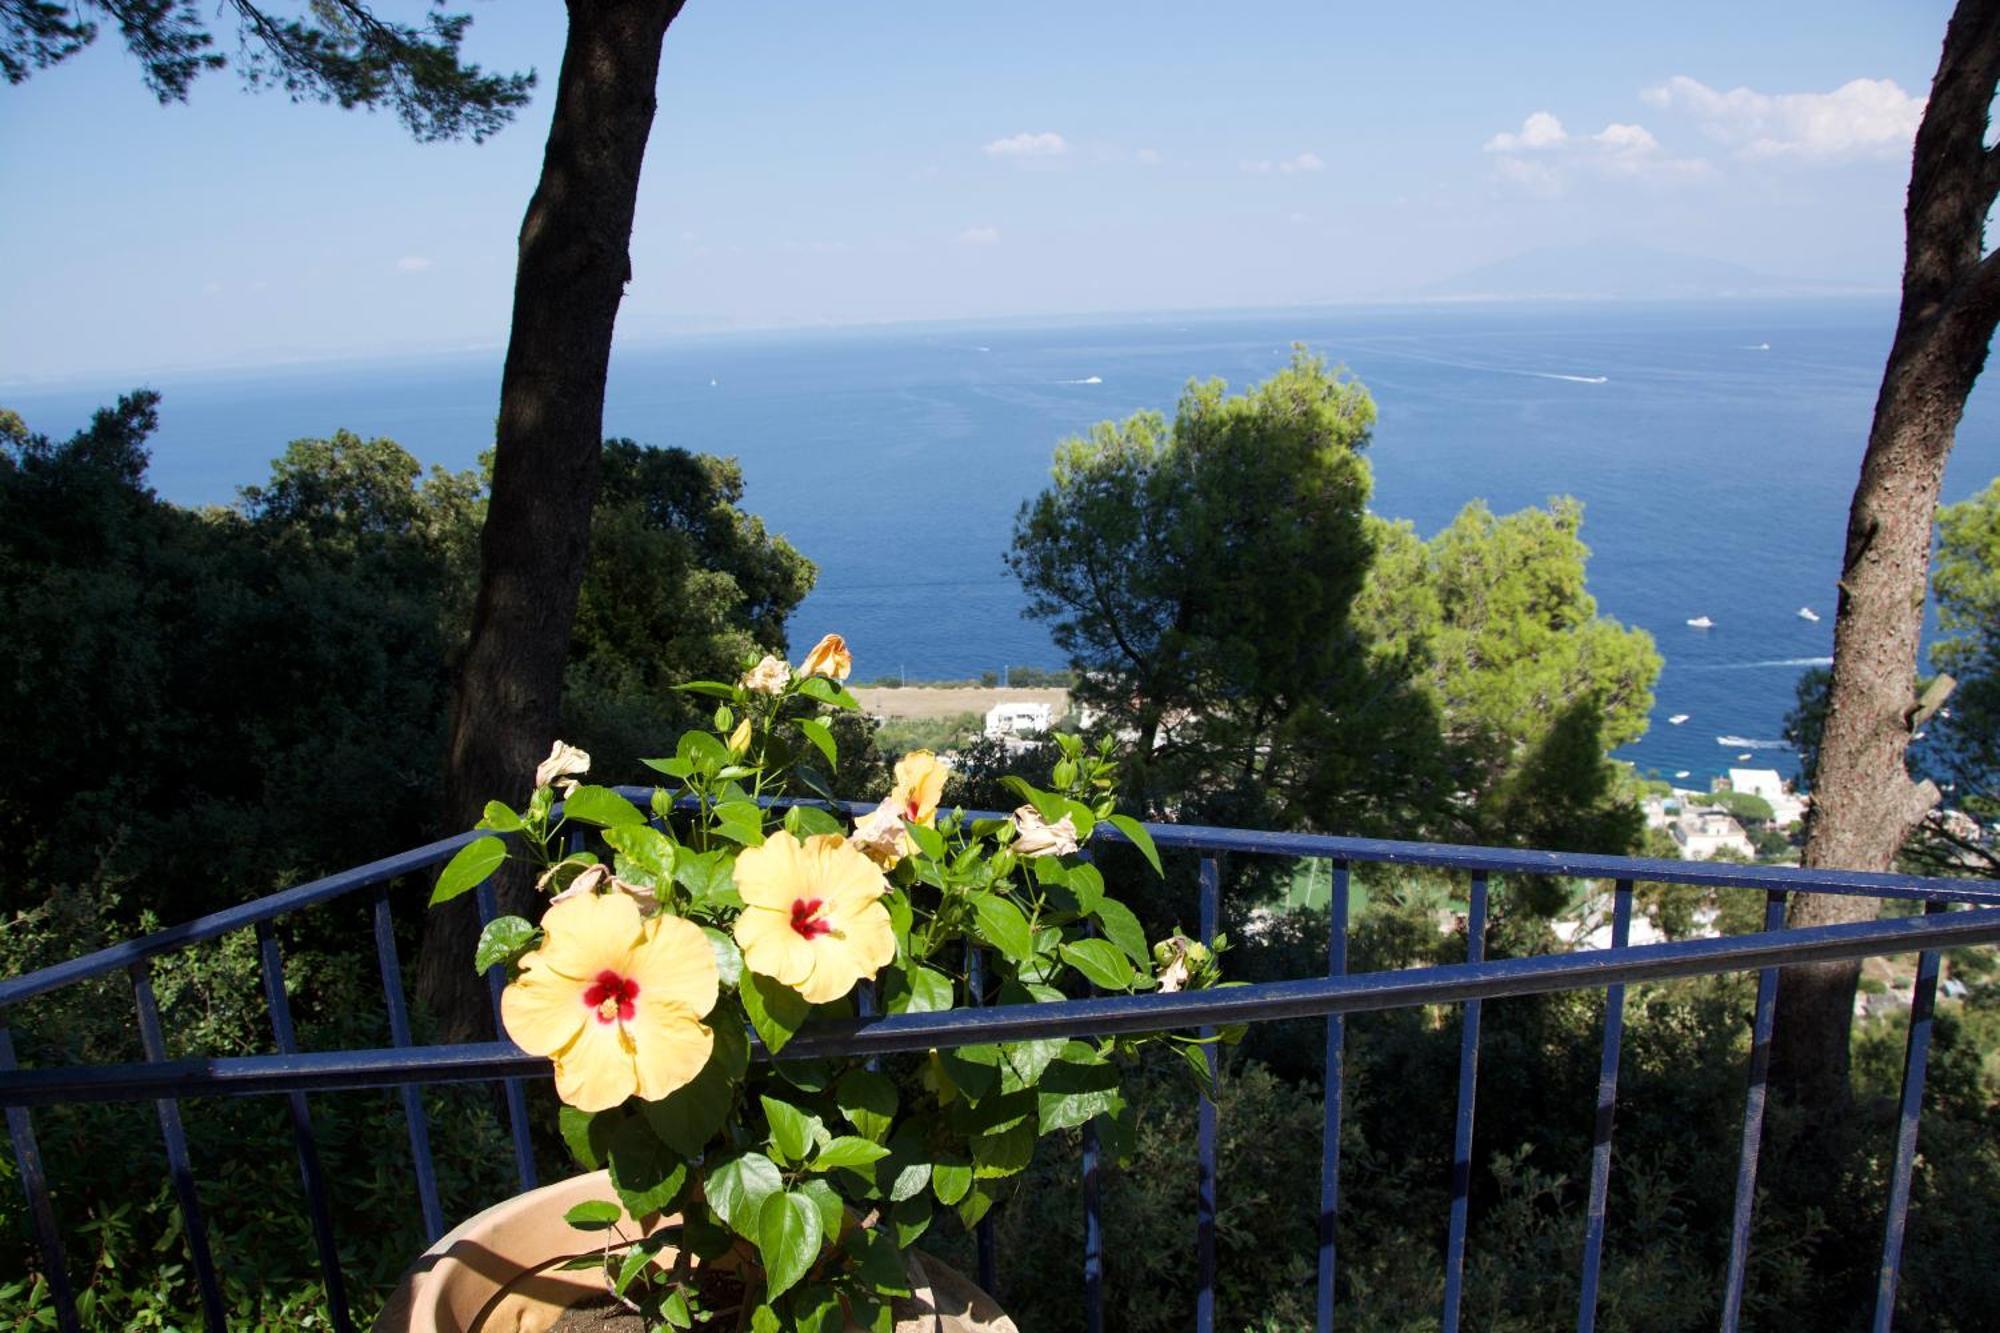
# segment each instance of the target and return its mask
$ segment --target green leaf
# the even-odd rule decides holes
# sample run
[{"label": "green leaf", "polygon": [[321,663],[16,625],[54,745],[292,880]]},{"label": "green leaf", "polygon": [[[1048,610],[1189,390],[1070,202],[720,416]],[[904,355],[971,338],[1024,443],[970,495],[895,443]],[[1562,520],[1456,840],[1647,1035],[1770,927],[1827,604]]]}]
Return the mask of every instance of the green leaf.
[{"label": "green leaf", "polygon": [[761,1304],[753,1309],[751,1316],[751,1333],[783,1333],[782,1320],[773,1307],[765,1304]]},{"label": "green leaf", "polygon": [[835,816],[818,806],[794,805],[787,810],[784,822],[785,828],[801,841],[811,836],[822,835],[844,836],[847,830]]},{"label": "green leaf", "polygon": [[889,1154],[889,1149],[883,1145],[858,1136],[841,1136],[833,1139],[815,1155],[812,1163],[813,1169],[822,1171],[840,1168],[858,1168],[870,1165]]},{"label": "green leaf", "polygon": [[884,993],[886,1011],[890,1013],[919,1013],[944,1011],[953,1007],[953,988],[951,980],[942,973],[918,963],[903,968],[890,970],[885,976]]},{"label": "green leaf", "polygon": [[1094,865],[1083,863],[1071,868],[1067,886],[1077,901],[1079,912],[1085,915],[1093,913],[1105,897],[1105,885],[1102,874]]},{"label": "green leaf", "polygon": [[831,1067],[826,1060],[797,1060],[773,1059],[772,1066],[779,1075],[793,1087],[810,1094],[815,1094],[825,1091],[832,1081]]},{"label": "green leaf", "polygon": [[519,832],[525,828],[525,822],[521,816],[501,801],[489,801],[484,808],[483,816],[477,827],[499,833]]},{"label": "green leaf", "polygon": [[928,1199],[920,1193],[893,1204],[889,1210],[889,1218],[895,1229],[895,1240],[899,1249],[911,1248],[928,1228],[932,1220],[932,1209]]},{"label": "green leaf", "polygon": [[733,888],[733,862],[726,851],[716,850],[693,855],[684,849],[675,857],[674,878],[689,894],[695,904],[714,906],[718,898]]},{"label": "green leaf", "polygon": [[635,1247],[624,1255],[621,1261],[614,1286],[614,1291],[622,1296],[637,1276],[652,1260],[654,1252],[645,1248]]},{"label": "green leaf", "polygon": [[590,1113],[565,1105],[559,1108],[559,1126],[561,1134],[575,1161],[586,1171],[597,1170],[604,1165],[612,1135],[625,1118],[621,1109]]},{"label": "green leaf", "polygon": [[667,1147],[645,1119],[632,1116],[612,1135],[609,1157],[610,1177],[622,1203],[635,1219],[663,1211],[676,1202],[689,1180],[688,1166],[682,1156]]},{"label": "green leaf", "polygon": [[683,733],[677,744],[677,756],[690,760],[696,769],[712,776],[731,764],[733,757],[720,739],[705,732],[696,730]]},{"label": "green leaf", "polygon": [[713,827],[714,833],[746,846],[760,846],[764,839],[763,826],[766,812],[755,802],[748,800],[734,800],[718,803],[713,812],[716,821]]},{"label": "green leaf", "polygon": [[672,688],[680,691],[704,695],[730,701],[737,699],[738,690],[736,686],[716,681],[698,680],[683,683]]},{"label": "green leaf", "polygon": [[932,1188],[939,1202],[948,1207],[957,1205],[970,1189],[973,1181],[973,1168],[967,1164],[935,1163],[932,1170]]},{"label": "green leaf", "polygon": [[1081,1064],[1064,1060],[1054,1063],[1045,1071],[1037,1090],[1040,1129],[1043,1134],[1081,1125],[1098,1115],[1113,1113],[1123,1102],[1119,1090],[1120,1078],[1117,1068],[1109,1063]]},{"label": "green leaf", "polygon": [[710,945],[715,958],[720,983],[725,989],[739,985],[742,971],[742,960],[739,947],[730,935],[714,927],[704,926],[702,930]]},{"label": "green leaf", "polygon": [[976,1226],[998,1199],[994,1189],[988,1182],[975,1181],[974,1187],[957,1207],[957,1213],[963,1226],[968,1230]]},{"label": "green leaf", "polygon": [[639,762],[654,770],[683,782],[692,774],[693,764],[679,755],[669,758],[643,758]]},{"label": "green leaf", "polygon": [[1026,1168],[1032,1160],[1036,1137],[1035,1126],[1024,1120],[1004,1131],[986,1134],[972,1140],[970,1146],[973,1159],[973,1172],[976,1178],[987,1179],[1013,1175]]},{"label": "green leaf", "polygon": [[707,1202],[736,1233],[755,1242],[760,1210],[768,1199],[783,1190],[783,1179],[778,1166],[762,1154],[745,1153],[725,1159],[705,1170],[704,1189]]},{"label": "green leaf", "polygon": [[846,1203],[829,1182],[820,1178],[809,1178],[799,1183],[797,1189],[814,1201],[820,1211],[825,1235],[836,1236],[840,1233],[846,1214]]},{"label": "green leaf", "polygon": [[790,1301],[792,1325],[796,1333],[844,1333],[847,1324],[846,1315],[838,1296],[832,1288],[822,1283],[799,1288]]},{"label": "green leaf", "polygon": [[514,916],[502,916],[494,919],[483,928],[476,947],[474,965],[476,972],[482,974],[496,964],[511,961],[528,948],[537,934],[537,928],[525,919]]},{"label": "green leaf", "polygon": [[830,728],[824,721],[814,718],[800,718],[798,724],[801,731],[825,758],[830,769],[837,771],[838,763],[837,745]]},{"label": "green leaf", "polygon": [[1095,985],[1112,991],[1130,988],[1134,975],[1131,963],[1118,947],[1102,939],[1085,939],[1060,946],[1061,957]]},{"label": "green leaf", "polygon": [[673,883],[677,847],[666,835],[648,825],[641,824],[609,828],[603,835],[604,840],[617,854],[615,865],[618,877],[636,886],[657,890]]},{"label": "green leaf", "polygon": [[825,677],[813,676],[804,679],[798,683],[797,692],[810,698],[847,710],[859,710],[858,701],[840,685]]},{"label": "green leaf", "polygon": [[824,1238],[821,1216],[818,1207],[808,1196],[795,1192],[780,1192],[766,1198],[759,1211],[756,1241],[765,1273],[767,1298],[774,1298],[798,1282],[818,1257]]},{"label": "green leaf", "polygon": [[1029,804],[1033,806],[1046,823],[1057,824],[1066,812],[1064,797],[1041,791],[1017,776],[1010,775],[1002,778],[1002,782]]},{"label": "green leaf", "polygon": [[729,1230],[710,1219],[710,1208],[697,1205],[689,1208],[682,1224],[681,1239],[683,1246],[695,1256],[705,1262],[712,1262],[720,1258],[732,1248],[735,1243]]},{"label": "green leaf", "polygon": [[974,893],[968,895],[977,916],[979,936],[1013,962],[1021,962],[1033,957],[1033,937],[1028,921],[1019,908],[1009,900],[989,893]]},{"label": "green leaf", "polygon": [[1162,865],[1157,848],[1150,834],[1141,822],[1129,816],[1121,815],[1110,815],[1106,821],[1126,837],[1145,857],[1157,874],[1163,874]]},{"label": "green leaf", "polygon": [[883,1232],[863,1230],[848,1239],[847,1248],[856,1260],[855,1278],[867,1287],[880,1294],[907,1295],[910,1290],[907,1268],[900,1249],[893,1238]]},{"label": "green leaf", "polygon": [[1100,902],[1093,914],[1099,922],[1106,938],[1116,945],[1142,970],[1149,970],[1151,958],[1143,928],[1130,910],[1116,900],[1107,897]]},{"label": "green leaf", "polygon": [[563,802],[564,818],[607,828],[642,825],[646,822],[643,813],[617,792],[607,787],[583,785],[574,789]]},{"label": "green leaf", "polygon": [[462,847],[450,860],[440,874],[429,901],[431,907],[454,899],[484,882],[506,860],[506,844],[501,838],[489,835],[478,838]]},{"label": "green leaf", "polygon": [[893,1125],[899,1099],[894,1083],[884,1075],[864,1069],[854,1069],[841,1078],[835,1089],[835,1103],[849,1123],[867,1139],[877,1142],[885,1141]]},{"label": "green leaf", "polygon": [[715,1044],[708,1062],[693,1080],[656,1102],[641,1102],[640,1111],[651,1132],[684,1158],[697,1158],[725,1122],[734,1103],[735,1086],[748,1068],[748,1039],[730,1006],[723,1004],[710,1017]]},{"label": "green leaf", "polygon": [[771,1143],[776,1159],[782,1164],[794,1164],[802,1162],[808,1157],[815,1141],[814,1127],[822,1125],[819,1119],[786,1102],[762,1095],[760,1100],[771,1130]]},{"label": "green leaf", "polygon": [[770,978],[745,970],[739,992],[746,1013],[768,1052],[777,1054],[805,1022],[811,1011],[811,1005],[795,991]]},{"label": "green leaf", "polygon": [[891,1154],[875,1164],[874,1177],[876,1188],[893,1202],[901,1202],[922,1193],[928,1186],[931,1168],[926,1145],[921,1135],[907,1124],[891,1139]]},{"label": "green leaf", "polygon": [[617,1224],[625,1214],[617,1203],[594,1200],[580,1203],[570,1208],[565,1214],[565,1221],[574,1228],[587,1231],[605,1230]]},{"label": "green leaf", "polygon": [[999,1051],[995,1045],[977,1045],[941,1052],[939,1058],[947,1074],[970,1101],[977,1103],[994,1091],[999,1082]]},{"label": "green leaf", "polygon": [[1034,1086],[1047,1066],[1061,1054],[1068,1041],[1063,1038],[1049,1038],[1010,1043],[1001,1046],[1002,1064],[1002,1091],[1009,1093]]},{"label": "green leaf", "polygon": [[943,837],[936,829],[905,818],[902,823],[913,843],[923,855],[935,861],[944,860],[946,853],[946,846]]}]

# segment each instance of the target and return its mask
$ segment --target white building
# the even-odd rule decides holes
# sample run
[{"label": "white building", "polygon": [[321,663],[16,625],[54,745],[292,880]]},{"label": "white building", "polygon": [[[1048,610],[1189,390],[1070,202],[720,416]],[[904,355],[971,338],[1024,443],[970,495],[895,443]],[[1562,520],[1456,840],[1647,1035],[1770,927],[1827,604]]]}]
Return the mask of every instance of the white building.
[{"label": "white building", "polygon": [[984,733],[986,738],[999,740],[1039,734],[1048,730],[1053,721],[1051,704],[1021,701],[998,702],[985,714]]},{"label": "white building", "polygon": [[1719,810],[1703,809],[1685,813],[1672,825],[1671,832],[1679,847],[1682,859],[1705,860],[1713,858],[1719,851],[1728,850],[1749,859],[1754,857],[1755,849],[1739,823],[1731,816]]},{"label": "white building", "polygon": [[1781,828],[1800,822],[1805,815],[1805,800],[1794,793],[1776,770],[1763,769],[1731,768],[1728,773],[1731,790],[1761,797],[1773,808],[1773,823]]}]

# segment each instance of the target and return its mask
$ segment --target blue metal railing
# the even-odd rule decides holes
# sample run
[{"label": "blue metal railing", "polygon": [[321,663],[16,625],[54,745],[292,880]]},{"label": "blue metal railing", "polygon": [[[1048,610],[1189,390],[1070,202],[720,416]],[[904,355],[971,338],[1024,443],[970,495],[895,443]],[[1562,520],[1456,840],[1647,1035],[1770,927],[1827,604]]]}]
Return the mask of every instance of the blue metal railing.
[{"label": "blue metal railing", "polygon": [[[1463,1004],[1442,1316],[1445,1333],[1456,1333],[1461,1312],[1483,1000],[1496,997],[1603,988],[1606,1002],[1591,1150],[1577,1327],[1586,1333],[1596,1323],[1626,986],[1638,982],[1742,971],[1760,972],[1720,1326],[1734,1331],[1742,1313],[1779,966],[1914,952],[1919,955],[1872,1327],[1890,1328],[1902,1255],[1941,951],[2000,942],[2000,886],[1971,881],[1558,853],[1149,824],[1158,847],[1197,856],[1201,935],[1212,938],[1217,926],[1223,856],[1322,858],[1333,865],[1326,976],[1195,992],[1105,996],[1051,1003],[878,1016],[864,1003],[859,1017],[800,1033],[788,1049],[800,1056],[871,1056],[1000,1041],[1174,1030],[1307,1017],[1325,1022],[1325,1087],[1316,1328],[1333,1328],[1346,1015],[1426,1005]],[[33,997],[122,970],[130,977],[145,1059],[134,1063],[19,1070],[9,1027],[0,1020],[0,1099],[59,1328],[81,1328],[52,1196],[35,1138],[30,1108],[82,1102],[155,1102],[186,1244],[209,1328],[225,1328],[220,1282],[197,1195],[178,1105],[183,1096],[285,1096],[329,1312],[337,1329],[352,1326],[308,1101],[313,1092],[395,1088],[401,1097],[424,1233],[434,1240],[445,1228],[420,1088],[428,1085],[496,1081],[503,1088],[521,1188],[535,1184],[522,1080],[547,1077],[548,1063],[505,1042],[413,1046],[387,889],[391,881],[439,866],[475,835],[466,833],[0,983],[0,1014]],[[368,889],[391,1044],[387,1049],[298,1051],[272,923],[283,915]],[[243,929],[254,930],[276,1051],[268,1056],[169,1058],[150,981],[150,959]],[[1426,867],[1469,876],[1468,953],[1465,963],[1350,976],[1346,967],[1352,867],[1369,863]],[[1610,948],[1491,961],[1483,957],[1488,883],[1497,874],[1600,879],[1615,884]],[[1764,929],[1756,934],[1632,945],[1633,884],[1643,881],[1765,893]],[[1195,1327],[1214,1328],[1218,1180],[1216,1106],[1205,1099],[1198,1112]],[[1923,915],[1785,931],[1788,896],[1805,891],[1923,902]],[[1100,1329],[1104,1260],[1095,1136],[1085,1128],[1081,1187],[1085,1213],[1084,1296],[1087,1327]],[[979,1269],[990,1287],[996,1261],[990,1220],[979,1229]],[[482,920],[495,912],[490,894],[480,894]],[[1114,829],[1100,826],[1098,838],[1123,841]]]}]

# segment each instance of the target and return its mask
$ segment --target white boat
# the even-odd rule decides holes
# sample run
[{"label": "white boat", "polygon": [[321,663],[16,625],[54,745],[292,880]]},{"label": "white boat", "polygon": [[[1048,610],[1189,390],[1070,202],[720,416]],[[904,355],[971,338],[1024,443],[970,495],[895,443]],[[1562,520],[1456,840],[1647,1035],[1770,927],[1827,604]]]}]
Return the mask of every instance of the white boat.
[{"label": "white boat", "polygon": [[1797,613],[1798,618],[1811,622],[1817,622],[1822,618],[1809,607],[1801,607]]},{"label": "white boat", "polygon": [[1676,779],[1685,779],[1692,775],[1689,770],[1679,770],[1674,775]]},{"label": "white boat", "polygon": [[1737,755],[1738,762],[1746,762],[1752,759],[1753,755],[1749,752],[1744,752]]},{"label": "white boat", "polygon": [[1668,722],[1672,725],[1679,726],[1689,720],[1690,715],[1682,713],[1670,716]]},{"label": "white boat", "polygon": [[1690,627],[1704,629],[1712,628],[1714,622],[1706,614],[1695,618],[1687,619],[1686,624]]}]

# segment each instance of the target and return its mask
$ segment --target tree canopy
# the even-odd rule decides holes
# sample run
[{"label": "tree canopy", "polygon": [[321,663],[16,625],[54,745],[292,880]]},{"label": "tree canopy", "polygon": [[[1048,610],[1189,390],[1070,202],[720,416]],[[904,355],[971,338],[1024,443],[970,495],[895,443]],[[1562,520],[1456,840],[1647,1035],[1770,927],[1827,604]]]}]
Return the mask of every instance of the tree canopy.
[{"label": "tree canopy", "polygon": [[111,23],[140,67],[143,80],[162,103],[185,101],[197,76],[234,64],[247,86],[279,89],[296,101],[335,103],[344,109],[389,107],[420,142],[467,137],[479,142],[505,125],[528,99],[534,73],[491,74],[461,60],[458,52],[472,17],[433,6],[415,24],[385,18],[361,0],[313,0],[291,15],[249,0],[231,0],[219,10],[238,41],[234,58],[217,49],[217,24],[192,0],[0,0],[0,73],[13,85],[74,55],[99,38],[101,21]]}]

